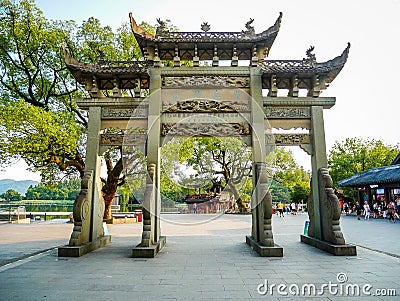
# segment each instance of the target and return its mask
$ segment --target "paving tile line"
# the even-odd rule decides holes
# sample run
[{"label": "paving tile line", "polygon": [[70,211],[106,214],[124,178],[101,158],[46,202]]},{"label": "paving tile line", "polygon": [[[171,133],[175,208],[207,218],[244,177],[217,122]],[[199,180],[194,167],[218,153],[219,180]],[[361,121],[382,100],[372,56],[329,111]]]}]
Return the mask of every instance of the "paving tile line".
[{"label": "paving tile line", "polygon": [[375,252],[389,256],[393,257],[398,258],[400,259],[400,255],[399,255],[392,253],[376,249],[368,247],[353,243],[351,243],[351,244],[356,246],[362,248]]},{"label": "paving tile line", "polygon": [[15,258],[7,260],[4,263],[0,264],[0,272],[3,272],[7,270],[18,266],[37,259],[42,257],[46,255],[52,251],[58,248],[58,246],[56,247],[52,247],[41,250]]}]

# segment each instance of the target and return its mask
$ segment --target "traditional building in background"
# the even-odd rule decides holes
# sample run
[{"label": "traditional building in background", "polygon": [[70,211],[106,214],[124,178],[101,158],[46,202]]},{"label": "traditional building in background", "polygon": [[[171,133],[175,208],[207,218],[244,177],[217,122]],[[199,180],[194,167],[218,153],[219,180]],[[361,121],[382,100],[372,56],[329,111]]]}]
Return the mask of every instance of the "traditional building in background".
[{"label": "traditional building in background", "polygon": [[400,195],[400,152],[390,166],[370,169],[354,175],[339,182],[339,186],[344,187],[352,187],[358,190],[358,202],[361,204],[367,201],[372,209],[374,203],[376,202],[380,205],[386,206],[390,201],[395,201]]}]

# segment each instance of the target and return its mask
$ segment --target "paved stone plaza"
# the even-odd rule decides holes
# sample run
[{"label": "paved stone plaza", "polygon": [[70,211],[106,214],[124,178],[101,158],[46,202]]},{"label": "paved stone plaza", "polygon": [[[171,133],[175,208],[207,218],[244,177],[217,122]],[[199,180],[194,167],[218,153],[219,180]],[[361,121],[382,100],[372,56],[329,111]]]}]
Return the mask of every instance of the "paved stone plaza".
[{"label": "paved stone plaza", "polygon": [[[307,215],[289,215],[284,218],[272,217],[276,242],[284,248],[284,258],[262,258],[245,243],[245,235],[249,235],[251,224],[251,215],[224,215],[220,217],[208,215],[162,215],[162,234],[167,236],[167,246],[153,259],[136,259],[130,257],[133,246],[140,243],[142,224],[109,225],[109,231],[112,236],[112,244],[79,258],[60,258],[54,249],[27,258],[28,254],[67,243],[73,225],[65,222],[40,222],[29,225],[1,224],[0,261],[0,300],[197,300],[307,300],[312,297],[325,300],[398,300],[400,292],[400,243],[397,237],[400,225],[381,221],[358,221],[353,217],[342,217],[342,228],[348,242],[367,247],[357,247],[358,255],[354,257],[337,257],[299,242],[299,235],[302,231]],[[350,285],[361,287],[370,284],[366,288],[372,295],[346,296],[345,287]],[[397,297],[373,297],[377,289],[396,289]],[[322,296],[310,296],[304,284],[316,286],[317,293],[325,286]],[[265,283],[274,288],[262,295],[258,292],[265,293]],[[335,292],[335,284],[339,288],[342,283],[343,293]],[[301,293],[295,296],[290,293],[295,291],[297,286]],[[14,260],[19,257],[24,259],[8,264],[4,262]],[[302,287],[306,289],[305,294],[301,294]],[[276,290],[281,285],[281,294]],[[329,292],[329,282],[333,285]]]}]

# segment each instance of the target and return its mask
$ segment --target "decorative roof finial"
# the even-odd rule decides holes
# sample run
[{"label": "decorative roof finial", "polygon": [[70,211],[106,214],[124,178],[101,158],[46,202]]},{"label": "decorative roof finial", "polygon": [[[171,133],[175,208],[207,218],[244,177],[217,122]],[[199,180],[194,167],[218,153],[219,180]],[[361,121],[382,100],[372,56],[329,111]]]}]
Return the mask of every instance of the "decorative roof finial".
[{"label": "decorative roof finial", "polygon": [[95,58],[96,63],[97,62],[101,62],[103,61],[105,56],[104,52],[101,47],[102,46],[98,47],[97,51],[99,55]]},{"label": "decorative roof finial", "polygon": [[245,24],[246,30],[242,31],[242,33],[248,36],[251,36],[255,34],[255,30],[253,26],[251,25],[254,21],[254,19],[250,18],[250,20]]},{"label": "decorative roof finial", "polygon": [[211,28],[211,26],[207,23],[209,22],[203,22],[201,26],[201,30],[205,32],[208,32]]},{"label": "decorative roof finial", "polygon": [[156,19],[159,25],[157,26],[156,33],[157,36],[163,36],[167,35],[169,31],[168,30],[166,25],[166,21],[164,21],[159,18]]},{"label": "decorative roof finial", "polygon": [[313,52],[315,47],[314,46],[310,46],[309,50],[308,48],[306,52],[307,58],[307,60],[313,63],[317,62],[316,61],[316,57],[315,54],[311,53]]}]

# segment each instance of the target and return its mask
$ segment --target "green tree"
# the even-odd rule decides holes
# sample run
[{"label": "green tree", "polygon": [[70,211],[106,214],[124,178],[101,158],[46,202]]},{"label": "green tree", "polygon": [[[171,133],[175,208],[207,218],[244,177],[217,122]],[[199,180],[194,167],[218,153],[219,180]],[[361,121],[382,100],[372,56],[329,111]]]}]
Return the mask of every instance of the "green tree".
[{"label": "green tree", "polygon": [[185,140],[184,144],[179,151],[179,157],[181,161],[185,162],[192,167],[195,172],[193,176],[203,187],[207,179],[209,184],[211,179],[222,178],[223,187],[227,186],[235,198],[237,206],[242,213],[246,210],[245,203],[244,188],[251,173],[252,162],[251,159],[251,151],[241,140],[234,138],[225,138],[205,137],[203,138],[193,137]]},{"label": "green tree", "polygon": [[291,198],[294,202],[298,203],[307,202],[308,198],[310,195],[311,191],[309,182],[297,182],[293,187],[290,193]]},{"label": "green tree", "polygon": [[[126,23],[118,29],[117,34],[113,33],[110,27],[102,27],[98,19],[90,18],[79,27],[74,21],[51,21],[46,19],[32,0],[22,0],[18,1],[0,0],[0,21],[2,25],[0,29],[0,134],[0,159],[3,165],[11,163],[17,158],[23,158],[31,169],[42,172],[42,182],[52,183],[66,174],[77,173],[82,177],[85,170],[84,157],[85,153],[84,136],[87,124],[87,117],[85,112],[80,111],[76,104],[75,99],[86,95],[84,91],[71,76],[65,65],[61,45],[65,46],[72,55],[84,62],[93,63],[97,60],[132,60],[139,52],[137,44]],[[103,194],[106,205],[105,217],[110,214],[109,207],[118,186],[124,183],[121,149],[119,149],[119,156],[109,154],[105,156],[108,177],[104,179]]]},{"label": "green tree", "polygon": [[273,202],[277,202],[281,201],[283,203],[289,203],[291,200],[291,194],[290,189],[286,187],[282,184],[274,180],[273,179],[269,188],[271,193],[272,200]]},{"label": "green tree", "polygon": [[304,182],[308,183],[310,181],[310,177],[309,173],[305,171],[302,167],[299,167],[295,160],[291,151],[286,149],[283,147],[277,147],[273,153],[274,157],[275,170],[274,179],[282,184],[291,190],[298,183]]},{"label": "green tree", "polygon": [[400,146],[385,145],[382,140],[358,138],[347,138],[342,141],[336,141],[333,146],[328,155],[328,166],[330,169],[330,173],[334,184],[336,187],[338,182],[353,175],[369,169],[390,165],[400,150]]},{"label": "green tree", "polygon": [[22,195],[20,194],[16,191],[12,189],[9,189],[4,193],[0,195],[0,196],[9,202],[20,201],[22,200]]},{"label": "green tree", "polygon": [[30,186],[25,194],[25,199],[32,200],[74,200],[78,196],[80,189],[80,181],[77,179],[68,179],[68,180],[50,185],[46,185],[40,184],[34,186]]}]

